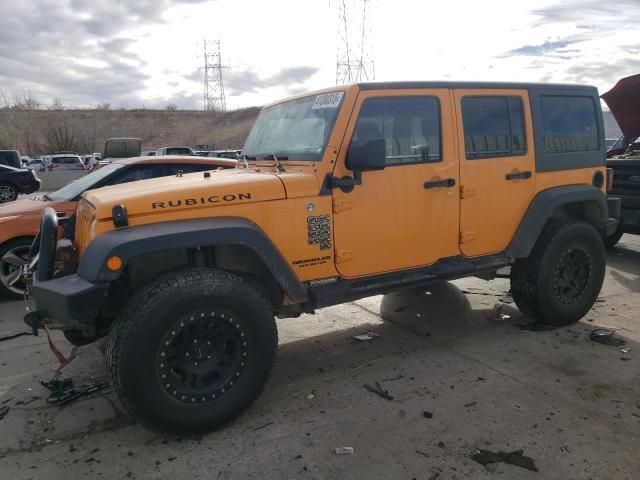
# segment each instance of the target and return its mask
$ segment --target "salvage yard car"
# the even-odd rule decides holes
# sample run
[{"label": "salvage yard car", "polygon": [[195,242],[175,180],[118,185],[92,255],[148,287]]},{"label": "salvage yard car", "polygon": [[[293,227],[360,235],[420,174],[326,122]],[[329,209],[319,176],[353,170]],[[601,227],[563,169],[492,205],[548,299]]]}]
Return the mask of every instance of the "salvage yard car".
[{"label": "salvage yard car", "polygon": [[85,193],[79,203],[74,231],[68,228],[64,240],[74,246],[63,261],[56,253],[57,220],[54,209],[44,209],[32,290],[36,309],[24,319],[33,328],[58,328],[90,340],[109,334],[107,360],[113,388],[130,416],[149,428],[179,434],[209,431],[243,412],[262,392],[275,360],[278,338],[274,317],[295,317],[327,306],[438,280],[475,275],[490,276],[502,267],[511,266],[511,290],[516,304],[524,313],[549,324],[564,325],[578,321],[588,312],[600,292],[605,272],[603,237],[616,228],[616,220],[609,218],[606,194],[603,125],[597,89],[589,86],[497,83],[398,82],[357,84],[294,97],[263,108],[246,142],[237,169],[156,179],[134,186],[115,186]]},{"label": "salvage yard car", "polygon": [[0,204],[15,201],[19,194],[30,194],[40,189],[40,181],[34,171],[26,168],[19,169],[4,165],[0,165]]},{"label": "salvage yard car", "polygon": [[[0,295],[12,298],[23,298],[25,287],[21,278],[22,268],[28,261],[26,257],[30,246],[39,229],[41,210],[46,207],[54,209],[58,217],[67,217],[73,214],[81,194],[90,189],[164,176],[234,167],[237,161],[232,160],[186,157],[156,158],[150,156],[118,160],[65,186],[57,191],[38,197],[19,200],[0,207]],[[33,182],[34,174],[30,171],[25,171],[23,175]],[[3,194],[2,172],[0,173],[0,202]]]},{"label": "salvage yard car", "polygon": [[73,154],[53,154],[47,167],[49,171],[70,170],[85,170],[86,168],[85,163],[79,155]]}]

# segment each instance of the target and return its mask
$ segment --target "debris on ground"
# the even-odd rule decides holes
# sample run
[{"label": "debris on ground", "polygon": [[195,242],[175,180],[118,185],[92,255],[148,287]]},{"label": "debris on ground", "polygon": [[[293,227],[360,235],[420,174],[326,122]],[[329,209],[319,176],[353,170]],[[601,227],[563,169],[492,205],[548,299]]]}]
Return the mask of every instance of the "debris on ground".
[{"label": "debris on ground", "polygon": [[14,339],[23,336],[33,336],[32,332],[28,331],[30,332],[24,331],[26,332],[21,332],[14,334],[9,335],[2,337],[0,337],[0,342],[2,342]]},{"label": "debris on ground", "polygon": [[432,419],[433,417],[433,413],[429,411],[423,411],[423,417],[428,419]]},{"label": "debris on ground", "polygon": [[469,408],[475,406],[477,403],[477,401],[473,401],[465,404],[464,405],[465,408]]},{"label": "debris on ground", "polygon": [[5,405],[1,407],[0,408],[0,420],[7,414],[9,410],[9,406]]},{"label": "debris on ground", "polygon": [[337,455],[354,454],[354,448],[352,447],[335,447],[333,452]]},{"label": "debris on ground", "polygon": [[364,342],[373,340],[379,337],[379,333],[378,335],[377,333],[370,331],[367,332],[363,334],[357,335],[352,336],[351,338],[358,341]]},{"label": "debris on ground", "polygon": [[433,474],[429,479],[430,480],[438,480],[440,476],[440,473],[437,472]]},{"label": "debris on ground", "polygon": [[539,322],[531,322],[527,323],[522,323],[517,326],[522,330],[530,331],[534,332],[541,331],[549,331],[558,328],[557,326],[546,324]]},{"label": "debris on ground", "polygon": [[620,346],[625,345],[626,342],[620,338],[614,337],[615,331],[611,329],[599,328],[591,331],[589,335],[590,340],[599,343],[606,345],[616,346]]},{"label": "debris on ground", "polygon": [[631,349],[628,347],[621,349],[621,352],[625,354],[629,353]]},{"label": "debris on ground", "polygon": [[522,449],[511,452],[501,452],[503,451],[495,452],[477,448],[471,458],[475,461],[486,467],[488,465],[502,462],[511,464],[532,471],[539,471],[535,464],[533,459],[523,455],[523,451]]},{"label": "debris on ground", "polygon": [[375,382],[376,387],[373,387],[367,384],[364,384],[363,387],[369,391],[378,395],[386,399],[391,401],[394,397],[390,395],[388,391],[384,389],[383,389],[379,382]]},{"label": "debris on ground", "polygon": [[273,421],[269,421],[269,422],[254,429],[254,431],[257,431],[267,427],[273,424],[274,423]]},{"label": "debris on ground", "polygon": [[73,379],[67,378],[68,379],[59,380],[55,379],[48,382],[41,381],[42,386],[49,390],[51,393],[46,402],[59,405],[65,405],[81,397],[89,395],[105,389],[110,388],[109,383],[103,383],[91,385],[74,386]]}]

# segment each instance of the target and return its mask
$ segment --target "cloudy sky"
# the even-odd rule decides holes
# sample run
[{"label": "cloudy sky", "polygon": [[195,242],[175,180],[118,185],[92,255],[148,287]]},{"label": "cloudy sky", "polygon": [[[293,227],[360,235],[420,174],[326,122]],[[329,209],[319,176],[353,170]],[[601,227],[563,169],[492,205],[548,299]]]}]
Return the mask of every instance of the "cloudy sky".
[{"label": "cloudy sky", "polygon": [[[11,94],[29,92],[46,106],[57,97],[68,106],[93,106],[107,101],[113,107],[163,107],[172,102],[182,108],[202,108],[202,39],[221,40],[227,103],[230,108],[260,105],[294,93],[335,85],[340,0],[3,0],[0,4],[0,89]],[[640,72],[640,0],[448,0],[442,3],[419,0],[370,0],[366,27],[377,80],[428,79],[541,81],[590,83],[605,91],[619,78]],[[359,20],[354,18],[349,31],[357,32]]]}]

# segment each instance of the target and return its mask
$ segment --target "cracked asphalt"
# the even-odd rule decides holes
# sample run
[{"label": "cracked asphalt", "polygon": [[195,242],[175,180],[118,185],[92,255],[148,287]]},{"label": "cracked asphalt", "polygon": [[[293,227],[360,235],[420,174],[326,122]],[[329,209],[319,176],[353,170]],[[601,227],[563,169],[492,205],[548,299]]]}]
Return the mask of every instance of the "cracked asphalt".
[{"label": "cracked asphalt", "polygon": [[[235,479],[464,479],[469,478],[542,479],[636,479],[640,477],[640,332],[637,314],[640,301],[640,238],[626,235],[619,247],[610,251],[606,282],[599,300],[586,318],[573,326],[536,332],[521,328],[530,321],[516,310],[508,294],[508,281],[469,279],[395,292],[329,308],[295,319],[279,320],[280,344],[276,368],[263,394],[244,415],[218,431],[198,438],[167,438],[130,423],[109,389],[61,407],[47,403],[48,391],[39,384],[52,378],[58,366],[44,336],[23,336],[0,342],[0,407],[10,407],[0,422],[0,479],[134,478]],[[107,382],[103,342],[80,348],[75,359],[62,372],[62,377],[72,377],[77,385]],[[470,458],[477,448],[498,451],[521,450],[534,460],[538,473],[503,463],[482,466]],[[0,301],[0,338],[24,331],[22,302]],[[626,346],[609,346],[590,342],[588,333],[596,327],[613,327]],[[67,356],[73,349],[59,332],[53,332],[52,341]],[[378,382],[394,398],[390,401],[363,388]],[[351,336],[370,331],[379,337],[363,343]],[[335,447],[353,447],[354,454],[335,455]]]}]

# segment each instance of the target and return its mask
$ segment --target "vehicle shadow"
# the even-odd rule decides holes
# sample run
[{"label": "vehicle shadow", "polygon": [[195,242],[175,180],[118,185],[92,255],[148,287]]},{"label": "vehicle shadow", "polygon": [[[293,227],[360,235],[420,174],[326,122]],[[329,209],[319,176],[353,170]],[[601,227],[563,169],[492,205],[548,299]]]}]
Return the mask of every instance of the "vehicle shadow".
[{"label": "vehicle shadow", "polygon": [[640,252],[634,249],[630,246],[625,246],[619,244],[607,251],[607,258],[608,272],[613,279],[635,292],[640,292]]}]

